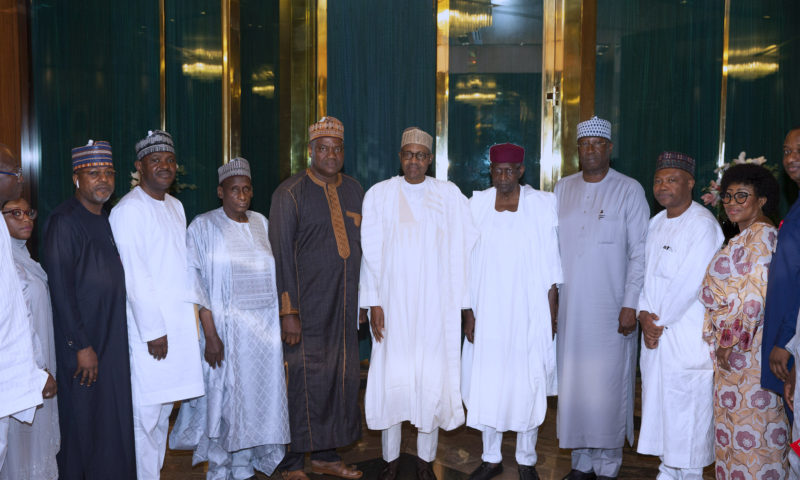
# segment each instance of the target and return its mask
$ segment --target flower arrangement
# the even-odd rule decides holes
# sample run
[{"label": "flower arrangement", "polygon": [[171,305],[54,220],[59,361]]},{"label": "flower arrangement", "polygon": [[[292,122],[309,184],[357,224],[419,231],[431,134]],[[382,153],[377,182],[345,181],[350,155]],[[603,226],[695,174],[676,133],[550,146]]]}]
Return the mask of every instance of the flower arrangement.
[{"label": "flower arrangement", "polygon": [[[733,165],[742,164],[752,164],[764,166],[774,174],[777,174],[774,165],[763,165],[767,162],[766,157],[762,156],[755,158],[746,158],[746,154],[743,150],[738,157],[729,162],[722,165],[713,171],[719,177],[716,179],[720,180],[725,171]],[[704,193],[701,197],[704,204],[717,209],[718,217],[724,216],[724,211],[721,207],[720,187],[717,181],[712,180],[707,187],[703,188]]]},{"label": "flower arrangement", "polygon": [[[175,180],[171,186],[170,185],[169,193],[173,195],[177,194],[186,189],[193,190],[197,189],[197,185],[184,183],[180,181],[181,176],[187,175],[187,169],[182,165],[178,165],[176,173]],[[131,181],[130,179],[130,190],[134,189],[141,181],[139,171],[130,172]]]}]

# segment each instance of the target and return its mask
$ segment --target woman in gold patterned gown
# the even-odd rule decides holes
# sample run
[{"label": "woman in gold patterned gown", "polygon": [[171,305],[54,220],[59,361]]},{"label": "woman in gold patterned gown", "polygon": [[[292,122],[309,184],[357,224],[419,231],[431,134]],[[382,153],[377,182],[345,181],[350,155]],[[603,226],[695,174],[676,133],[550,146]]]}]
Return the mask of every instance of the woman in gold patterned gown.
[{"label": "woman in gold patterned gown", "polygon": [[699,298],[706,308],[704,338],[713,347],[712,356],[715,360],[714,396],[716,480],[785,479],[788,471],[787,452],[789,429],[781,396],[760,387],[762,328],[769,265],[777,242],[777,230],[764,212],[773,212],[778,202],[778,185],[771,172],[760,166],[742,163],[726,170],[721,182],[721,197],[728,218],[739,226],[740,233],[718,252],[709,265]]}]

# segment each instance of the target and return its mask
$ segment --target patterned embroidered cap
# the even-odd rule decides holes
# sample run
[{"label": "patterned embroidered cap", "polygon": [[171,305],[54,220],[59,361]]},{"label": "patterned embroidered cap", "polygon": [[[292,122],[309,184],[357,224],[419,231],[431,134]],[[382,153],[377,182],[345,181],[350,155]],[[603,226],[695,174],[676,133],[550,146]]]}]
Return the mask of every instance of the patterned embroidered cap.
[{"label": "patterned embroidered cap", "polygon": [[602,137],[611,140],[611,125],[610,121],[593,116],[592,118],[577,125],[577,138],[579,139],[585,137]]},{"label": "patterned embroidered cap", "polygon": [[245,176],[252,179],[249,163],[246,159],[240,157],[236,157],[218,168],[218,173],[219,185],[227,178],[234,176]]},{"label": "patterned embroidered cap", "polygon": [[83,168],[96,166],[113,167],[112,154],[112,149],[110,143],[106,141],[97,141],[89,140],[87,145],[71,149],[71,155],[73,171]]},{"label": "patterned embroidered cap", "polygon": [[524,148],[514,144],[508,143],[493,145],[490,149],[490,163],[522,163],[524,159]]},{"label": "patterned embroidered cap", "polygon": [[424,146],[430,151],[432,150],[432,143],[433,141],[432,136],[417,127],[409,127],[403,131],[401,139],[401,148],[408,144],[416,144]]},{"label": "patterned embroidered cap", "polygon": [[342,122],[335,117],[325,116],[309,127],[309,142],[320,137],[335,137],[343,140],[344,130]]},{"label": "patterned embroidered cap", "polygon": [[175,153],[174,145],[172,137],[168,132],[160,130],[150,130],[146,137],[137,142],[135,147],[137,156],[137,160],[141,160],[146,156],[152,153],[159,152],[166,152]]},{"label": "patterned embroidered cap", "polygon": [[665,151],[659,155],[656,165],[656,171],[667,168],[675,168],[683,170],[687,172],[694,177],[695,171],[695,160],[691,157],[683,153],[677,152]]}]

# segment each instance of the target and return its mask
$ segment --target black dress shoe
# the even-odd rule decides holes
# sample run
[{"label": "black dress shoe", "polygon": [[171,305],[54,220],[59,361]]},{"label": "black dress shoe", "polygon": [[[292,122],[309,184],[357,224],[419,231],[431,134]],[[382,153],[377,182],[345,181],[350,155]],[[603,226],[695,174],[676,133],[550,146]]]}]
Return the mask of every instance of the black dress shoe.
[{"label": "black dress shoe", "polygon": [[493,464],[486,462],[482,462],[470,475],[467,480],[488,480],[498,475],[503,472],[503,468],[502,463]]},{"label": "black dress shoe", "polygon": [[574,469],[572,469],[569,474],[568,474],[561,480],[595,480],[598,478],[594,472],[584,472]]},{"label": "black dress shoe", "polygon": [[395,480],[397,475],[399,463],[399,458],[387,463],[378,476],[378,480]]},{"label": "black dress shoe", "polygon": [[599,480],[616,480],[617,477],[603,476],[597,476],[596,479]]},{"label": "black dress shoe", "polygon": [[520,480],[539,480],[538,474],[534,466],[519,465],[518,467]]},{"label": "black dress shoe", "polygon": [[427,462],[418,457],[416,458],[417,480],[436,480],[436,477],[433,471],[432,466],[432,462]]}]

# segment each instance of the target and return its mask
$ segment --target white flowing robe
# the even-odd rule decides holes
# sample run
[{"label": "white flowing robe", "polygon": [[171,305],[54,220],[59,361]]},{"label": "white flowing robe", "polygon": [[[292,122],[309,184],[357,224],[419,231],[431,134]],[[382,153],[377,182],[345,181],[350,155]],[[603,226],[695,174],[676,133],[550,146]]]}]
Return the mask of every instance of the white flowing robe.
[{"label": "white flowing robe", "polygon": [[461,309],[469,307],[467,270],[470,252],[476,236],[469,213],[467,200],[454,184],[427,177],[420,186],[422,198],[418,204],[421,218],[417,218],[403,192],[404,177],[398,176],[377,184],[368,191],[363,202],[361,233],[363,257],[360,280],[359,304],[362,308],[381,306],[385,315],[384,339],[373,344],[365,400],[366,421],[370,429],[383,430],[407,420],[427,434],[438,427],[449,431],[464,423],[464,414],[460,392]]},{"label": "white flowing robe", "polygon": [[480,430],[490,427],[500,432],[507,431],[526,432],[541,425],[546,415],[546,394],[554,394],[555,368],[555,355],[548,295],[551,286],[562,282],[561,262],[558,248],[556,199],[552,193],[538,191],[522,185],[517,212],[497,212],[495,208],[496,188],[475,192],[470,200],[472,219],[480,234],[472,253],[470,273],[471,305],[476,318],[474,342],[464,341],[462,359],[462,394],[467,410],[467,425]]},{"label": "white flowing robe", "polygon": [[698,297],[707,266],[723,242],[724,237],[717,221],[707,208],[693,202],[687,211],[675,218],[668,218],[664,210],[651,219],[647,236],[645,279],[637,310],[658,314],[657,325],[665,327],[655,349],[642,348],[640,363],[642,379],[642,421],[637,449],[639,453],[660,456],[667,466],[675,468],[702,468],[714,460],[713,439],[713,364],[708,343],[703,340],[702,332],[705,310]]},{"label": "white flowing robe", "polygon": [[[43,404],[42,390],[47,380],[47,373],[36,365],[35,351],[28,310],[26,306],[12,255],[11,239],[5,221],[0,221],[0,296],[0,419],[9,416],[28,423],[32,422],[37,405]],[[4,452],[0,452],[0,468],[3,463]],[[0,439],[0,446],[4,445],[6,439]]]},{"label": "white flowing robe", "polygon": [[[202,372],[197,344],[198,332],[188,278],[186,244],[186,222],[182,204],[168,193],[163,201],[155,200],[137,186],[122,198],[112,211],[109,219],[125,272],[132,395],[134,405],[157,405],[204,395]],[[147,342],[167,335],[168,349],[166,358],[158,361],[148,352]]]},{"label": "white flowing robe", "polygon": [[[57,397],[42,400],[44,404],[36,410],[33,424],[12,420],[9,425],[9,445],[6,460],[0,471],[0,480],[57,479],[58,475],[56,456],[60,447],[60,436]],[[49,371],[56,378],[56,358],[54,342],[52,309],[46,274],[40,265],[31,258],[25,240],[12,239],[14,261],[22,289],[24,299],[29,312],[33,337],[35,359],[38,367]]]},{"label": "white flowing robe", "polygon": [[636,309],[643,282],[645,240],[650,211],[642,187],[636,180],[610,169],[604,179],[595,183],[584,182],[581,172],[559,180],[555,188],[559,214],[559,239],[564,281],[560,288],[557,336],[558,387],[557,434],[561,448],[621,448],[626,438],[633,445],[633,396],[638,335],[636,331],[626,336],[618,333],[618,319],[622,307]]},{"label": "white flowing robe", "polygon": [[[237,223],[227,217],[221,207],[196,217],[187,230],[188,261],[194,286],[195,303],[212,311],[216,330],[224,347],[224,359],[221,366],[212,369],[206,361],[202,362],[206,386],[206,396],[182,404],[170,438],[170,447],[181,449],[195,449],[193,465],[207,460],[214,455],[209,439],[228,452],[253,448],[252,463],[260,471],[271,474],[283,458],[286,444],[290,441],[285,377],[275,274],[275,264],[267,234],[268,220],[259,213],[247,211],[249,223]],[[205,337],[201,334],[199,350],[205,352]]]}]

